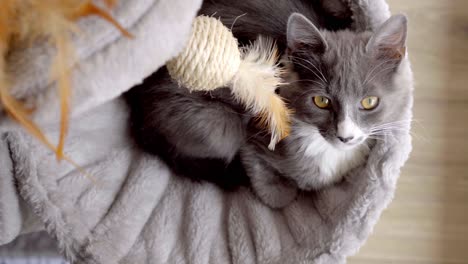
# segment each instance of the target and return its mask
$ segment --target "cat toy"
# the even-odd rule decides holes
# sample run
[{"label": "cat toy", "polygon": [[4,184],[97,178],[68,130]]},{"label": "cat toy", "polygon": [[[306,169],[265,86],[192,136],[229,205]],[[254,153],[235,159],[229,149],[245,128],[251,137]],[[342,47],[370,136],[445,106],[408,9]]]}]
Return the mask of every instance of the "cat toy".
[{"label": "cat toy", "polygon": [[[128,37],[132,36],[117,23],[105,10],[94,4],[92,0],[2,0],[0,11],[0,105],[8,114],[41,142],[56,153],[58,159],[66,159],[71,162],[63,153],[64,143],[68,127],[70,91],[70,83],[69,78],[72,53],[71,33],[79,32],[76,23],[80,18],[88,16],[95,15],[108,21]],[[22,102],[11,96],[7,71],[7,53],[14,48],[15,44],[21,42],[32,43],[38,39],[46,39],[56,50],[56,57],[51,66],[51,72],[53,79],[57,81],[57,86],[59,94],[61,115],[60,124],[60,136],[57,147],[49,141],[30,117],[31,111]],[[115,5],[117,0],[101,0],[110,9]]]},{"label": "cat toy", "polygon": [[269,128],[271,135],[269,149],[274,150],[276,144],[290,133],[290,112],[280,97],[275,93],[275,89],[282,84],[281,75],[283,71],[278,64],[278,51],[273,40],[261,37],[250,46],[239,49],[237,40],[229,29],[222,24],[218,19],[206,16],[199,16],[194,21],[190,38],[186,47],[177,57],[169,61],[166,66],[172,78],[182,85],[193,91],[211,91],[218,88],[229,87],[234,97],[253,113],[259,117],[260,124]]}]

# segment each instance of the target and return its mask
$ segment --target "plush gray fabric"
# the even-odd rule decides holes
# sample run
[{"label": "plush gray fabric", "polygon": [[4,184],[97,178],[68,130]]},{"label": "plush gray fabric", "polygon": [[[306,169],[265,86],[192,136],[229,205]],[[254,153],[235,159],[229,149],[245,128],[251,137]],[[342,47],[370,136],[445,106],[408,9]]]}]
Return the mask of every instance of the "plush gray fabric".
[{"label": "plush gray fabric", "polygon": [[[85,169],[87,176],[66,162],[57,163],[55,156],[5,117],[0,118],[0,244],[9,242],[21,233],[38,229],[35,215],[43,227],[57,242],[65,257],[73,263],[304,263],[345,263],[346,257],[355,253],[365,241],[383,210],[392,199],[400,169],[408,157],[411,147],[409,128],[391,141],[379,141],[372,150],[367,163],[349,173],[344,182],[319,192],[304,192],[292,204],[281,210],[274,210],[262,205],[247,187],[233,193],[226,193],[208,183],[199,184],[173,175],[161,161],[138,150],[132,143],[128,135],[128,109],[118,95],[140,81],[161,65],[181,47],[200,1],[177,0],[165,1],[127,0],[117,13],[123,16],[141,4],[147,7],[140,9],[139,18],[128,18],[126,24],[138,38],[133,40],[118,38],[115,32],[104,38],[108,45],[90,41],[87,49],[82,49],[82,56],[74,78],[74,112],[65,152]],[[19,75],[17,95],[27,97],[33,93],[39,107],[36,116],[51,138],[57,138],[56,93],[44,87],[43,69],[28,69],[32,65],[22,63],[18,58],[18,66],[34,73],[30,75]],[[372,28],[389,17],[388,5],[382,0],[342,0],[352,4],[353,10],[362,10],[355,13],[356,28]],[[412,77],[408,62],[406,58],[400,69],[399,84],[412,86]],[[402,109],[407,118],[411,118],[411,104]],[[31,51],[25,55],[29,59],[44,56]]]},{"label": "plush gray fabric", "polygon": [[8,146],[4,140],[0,140],[0,145],[0,215],[0,244],[4,244],[14,239],[19,233],[21,229],[21,213],[19,207],[19,201],[14,184],[12,168],[12,161],[9,156],[10,155]]},{"label": "plush gray fabric", "polygon": [[57,244],[45,231],[37,232],[25,234],[18,237],[12,242],[4,246],[0,247],[0,262],[6,259],[31,259],[38,258],[42,259],[51,258],[59,259],[61,256],[58,249]]}]

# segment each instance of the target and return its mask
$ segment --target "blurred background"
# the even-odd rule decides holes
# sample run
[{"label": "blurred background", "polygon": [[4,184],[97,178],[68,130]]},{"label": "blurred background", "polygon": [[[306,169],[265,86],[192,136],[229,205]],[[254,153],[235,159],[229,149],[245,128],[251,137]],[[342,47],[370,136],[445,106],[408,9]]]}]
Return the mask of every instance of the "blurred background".
[{"label": "blurred background", "polygon": [[349,264],[388,264],[392,263],[411,264],[468,264],[468,0],[387,0],[393,13],[406,13],[409,18],[409,52],[413,67],[416,82],[413,133],[413,150],[410,161],[406,165],[400,178],[394,201],[384,213],[373,234],[358,255],[349,260]]}]

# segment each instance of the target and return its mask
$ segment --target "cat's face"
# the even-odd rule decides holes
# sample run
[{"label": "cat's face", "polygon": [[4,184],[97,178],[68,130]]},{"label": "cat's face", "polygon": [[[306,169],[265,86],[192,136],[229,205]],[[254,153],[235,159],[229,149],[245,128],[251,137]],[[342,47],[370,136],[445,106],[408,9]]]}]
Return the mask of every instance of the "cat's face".
[{"label": "cat's face", "polygon": [[295,113],[295,117],[302,124],[310,127],[311,131],[316,130],[332,145],[341,149],[347,149],[355,147],[368,139],[385,135],[391,129],[396,129],[400,118],[402,108],[410,103],[410,88],[400,84],[396,81],[400,66],[405,58],[406,20],[405,16],[393,16],[378,30],[374,34],[345,31],[337,32],[319,32],[305,17],[293,13],[288,24],[288,58],[294,73],[290,86],[281,89],[281,94],[288,102]]}]

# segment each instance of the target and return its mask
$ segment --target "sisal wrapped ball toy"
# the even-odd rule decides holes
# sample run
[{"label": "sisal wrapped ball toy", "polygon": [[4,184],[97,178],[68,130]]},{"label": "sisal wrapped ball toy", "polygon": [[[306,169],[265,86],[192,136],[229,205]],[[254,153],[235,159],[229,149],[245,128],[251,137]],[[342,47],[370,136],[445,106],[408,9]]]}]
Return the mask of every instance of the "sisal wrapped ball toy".
[{"label": "sisal wrapped ball toy", "polygon": [[167,68],[171,77],[181,85],[192,91],[211,91],[218,88],[229,87],[234,97],[242,103],[248,109],[260,118],[260,124],[267,127],[271,134],[269,149],[273,150],[276,144],[290,133],[290,113],[286,105],[274,91],[282,82],[281,76],[282,70],[278,65],[278,52],[273,39],[260,37],[256,42],[249,46],[239,49],[237,39],[233,36],[232,32],[217,19],[205,16],[199,16],[194,21],[191,36],[187,46],[178,56],[167,63]]}]

